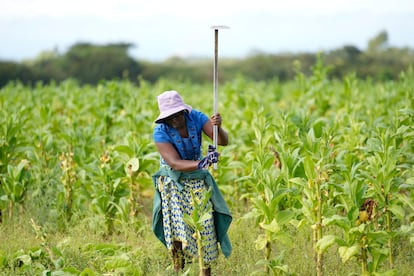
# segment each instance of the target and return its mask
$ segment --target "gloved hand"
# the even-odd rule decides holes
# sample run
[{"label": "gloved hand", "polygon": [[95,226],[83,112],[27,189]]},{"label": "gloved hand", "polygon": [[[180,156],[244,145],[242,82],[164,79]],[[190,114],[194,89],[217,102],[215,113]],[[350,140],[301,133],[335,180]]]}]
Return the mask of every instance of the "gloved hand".
[{"label": "gloved hand", "polygon": [[213,145],[209,145],[208,148],[208,152],[207,156],[208,156],[210,161],[212,162],[210,163],[217,163],[218,161],[219,154],[216,150],[216,149]]},{"label": "gloved hand", "polygon": [[200,161],[198,165],[198,169],[207,169],[211,164],[219,162],[218,161],[218,157],[219,155],[214,146],[210,145],[209,144],[208,152],[206,156],[201,160]]}]

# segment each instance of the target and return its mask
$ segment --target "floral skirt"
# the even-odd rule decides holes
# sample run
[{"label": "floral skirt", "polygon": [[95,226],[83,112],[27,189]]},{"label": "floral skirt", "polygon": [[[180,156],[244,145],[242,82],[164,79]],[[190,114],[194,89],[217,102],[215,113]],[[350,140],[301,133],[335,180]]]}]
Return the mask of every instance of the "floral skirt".
[{"label": "floral skirt", "polygon": [[[167,247],[172,252],[174,240],[182,242],[182,247],[185,257],[190,259],[198,257],[197,242],[194,236],[194,231],[183,221],[184,214],[191,215],[193,209],[193,201],[191,191],[195,197],[194,202],[200,202],[207,188],[204,181],[200,179],[181,179],[180,182],[184,189],[179,189],[173,179],[167,176],[160,176],[157,181],[156,187],[161,194],[164,234]],[[218,257],[218,247],[213,215],[203,222],[203,229],[201,232],[203,248],[203,258],[205,263],[209,264]],[[211,208],[211,201],[207,204],[206,208]]]}]

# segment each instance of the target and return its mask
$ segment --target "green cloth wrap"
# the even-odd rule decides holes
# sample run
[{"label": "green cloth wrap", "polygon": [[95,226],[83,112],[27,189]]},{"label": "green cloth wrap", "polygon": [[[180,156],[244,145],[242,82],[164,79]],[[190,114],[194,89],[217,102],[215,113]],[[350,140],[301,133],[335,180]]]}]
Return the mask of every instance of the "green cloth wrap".
[{"label": "green cloth wrap", "polygon": [[[159,171],[152,176],[155,185],[159,176],[168,176],[172,178],[177,185],[178,189],[181,190],[185,187],[181,184],[180,179],[204,179],[205,183],[210,187],[212,187],[212,194],[211,199],[213,206],[213,215],[217,238],[224,256],[228,257],[231,254],[232,248],[227,232],[232,221],[232,216],[222,195],[214,179],[208,170],[198,170],[190,172],[181,172],[170,169],[166,167],[162,167]],[[155,189],[153,205],[152,222],[152,229],[157,238],[166,246],[163,227],[163,219],[161,203],[161,197],[158,189]]]}]

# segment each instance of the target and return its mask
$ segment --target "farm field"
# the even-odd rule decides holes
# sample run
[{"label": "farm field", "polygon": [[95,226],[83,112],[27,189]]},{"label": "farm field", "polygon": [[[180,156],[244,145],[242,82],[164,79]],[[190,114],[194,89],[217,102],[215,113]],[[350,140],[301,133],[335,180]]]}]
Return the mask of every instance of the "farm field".
[{"label": "farm field", "polygon": [[[220,257],[212,270],[213,275],[411,275],[414,262],[414,73],[411,69],[401,73],[399,81],[376,83],[369,80],[359,80],[351,74],[342,80],[331,80],[326,77],[327,69],[317,62],[310,77],[298,72],[295,81],[283,83],[278,81],[254,82],[241,77],[229,80],[219,86],[219,111],[223,118],[223,126],[229,133],[230,145],[219,148],[220,160],[217,170],[211,170],[233,214],[233,222],[228,233],[234,249],[230,258]],[[185,81],[160,80],[153,85],[141,79],[138,85],[122,80],[102,82],[95,86],[82,86],[72,79],[58,84],[37,84],[31,87],[12,82],[0,90],[0,275],[174,275],[169,254],[151,232],[151,220],[153,189],[151,175],[158,170],[158,157],[152,139],[153,122],[159,113],[155,96],[166,90],[178,90],[190,106],[209,114],[213,113],[212,84],[200,85]],[[197,260],[186,267],[184,275],[198,275]],[[206,152],[209,141],[204,140]]]}]

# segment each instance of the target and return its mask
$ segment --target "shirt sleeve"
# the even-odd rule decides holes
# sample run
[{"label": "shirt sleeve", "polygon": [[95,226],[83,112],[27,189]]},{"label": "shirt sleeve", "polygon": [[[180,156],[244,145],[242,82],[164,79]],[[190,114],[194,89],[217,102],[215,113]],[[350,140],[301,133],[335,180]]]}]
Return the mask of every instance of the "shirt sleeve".
[{"label": "shirt sleeve", "polygon": [[198,128],[198,132],[200,133],[201,132],[203,127],[205,124],[209,119],[205,114],[197,110],[193,109],[191,113],[192,117],[195,121]]},{"label": "shirt sleeve", "polygon": [[153,138],[156,143],[164,143],[171,142],[169,135],[167,133],[165,126],[162,124],[157,124],[154,129],[153,134]]},{"label": "shirt sleeve", "polygon": [[[168,134],[167,130],[167,126],[163,124],[157,124],[155,127],[153,132],[153,136],[154,142],[159,143],[174,143]],[[201,133],[204,125],[209,119],[205,114],[197,110],[193,109],[190,114],[191,119],[194,121],[197,129],[197,133]],[[201,139],[201,134],[200,137]]]}]

